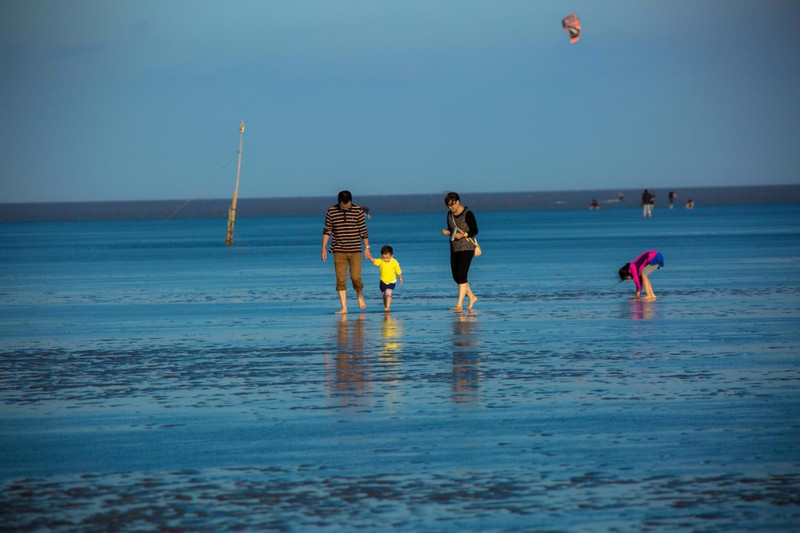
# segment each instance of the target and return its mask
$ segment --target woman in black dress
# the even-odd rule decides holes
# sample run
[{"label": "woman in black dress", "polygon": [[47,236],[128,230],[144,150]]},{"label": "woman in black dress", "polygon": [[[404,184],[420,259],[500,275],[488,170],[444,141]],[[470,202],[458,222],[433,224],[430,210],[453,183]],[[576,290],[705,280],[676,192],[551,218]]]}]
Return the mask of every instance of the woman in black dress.
[{"label": "woman in black dress", "polygon": [[465,296],[469,299],[468,309],[472,309],[477,299],[471,290],[468,280],[468,273],[471,262],[475,254],[476,242],[474,238],[478,233],[478,227],[474,214],[466,207],[461,204],[459,194],[450,191],[445,198],[445,203],[449,210],[447,217],[447,229],[442,229],[442,235],[450,237],[451,267],[453,279],[458,285],[458,299],[456,305],[450,309],[457,310],[462,309]]}]

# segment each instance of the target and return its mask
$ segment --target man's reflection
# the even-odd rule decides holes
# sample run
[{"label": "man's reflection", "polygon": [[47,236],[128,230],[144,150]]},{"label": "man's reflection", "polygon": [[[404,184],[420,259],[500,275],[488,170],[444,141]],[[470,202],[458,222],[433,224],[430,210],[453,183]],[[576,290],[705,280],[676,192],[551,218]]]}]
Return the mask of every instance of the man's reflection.
[{"label": "man's reflection", "polygon": [[337,348],[332,384],[329,377],[329,393],[338,400],[338,404],[342,406],[366,406],[369,397],[370,381],[370,372],[368,356],[365,352],[364,341],[365,315],[361,314],[355,319],[349,319],[347,313],[340,316],[336,329]]},{"label": "man's reflection", "polygon": [[453,400],[458,403],[475,402],[479,400],[480,378],[480,353],[478,349],[479,340],[474,332],[477,324],[476,320],[477,316],[473,309],[467,312],[457,311],[453,323]]}]

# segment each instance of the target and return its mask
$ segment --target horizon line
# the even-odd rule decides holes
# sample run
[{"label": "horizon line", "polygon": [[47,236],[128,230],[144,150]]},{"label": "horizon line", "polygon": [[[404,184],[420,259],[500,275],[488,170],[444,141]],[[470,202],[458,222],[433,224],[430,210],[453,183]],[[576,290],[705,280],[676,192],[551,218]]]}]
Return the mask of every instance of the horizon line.
[{"label": "horizon line", "polygon": [[[626,193],[631,191],[668,189],[675,190],[718,189],[772,188],[783,187],[800,187],[800,182],[787,184],[730,185],[682,186],[664,187],[627,188],[571,189],[547,190],[488,191],[469,191],[459,192],[459,194],[480,195],[539,194],[550,194],[567,193],[572,194],[584,192],[622,192]],[[230,201],[228,197],[180,198],[105,200],[57,200],[0,202],[0,205],[32,205],[55,204],[115,203],[162,202]],[[333,195],[327,194],[323,195],[295,196],[239,196],[238,201],[265,200],[287,200],[329,198]],[[449,193],[449,189],[438,192],[385,194],[365,194],[353,195],[362,198],[406,197],[417,196],[435,196]]]}]

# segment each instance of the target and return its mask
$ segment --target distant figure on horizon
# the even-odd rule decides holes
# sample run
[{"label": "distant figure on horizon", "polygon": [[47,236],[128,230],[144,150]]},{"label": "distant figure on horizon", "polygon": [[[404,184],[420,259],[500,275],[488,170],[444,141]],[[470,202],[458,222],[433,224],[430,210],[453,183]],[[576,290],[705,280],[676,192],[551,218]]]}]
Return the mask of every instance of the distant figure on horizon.
[{"label": "distant figure on horizon", "polygon": [[589,207],[590,210],[594,210],[602,208],[600,203],[597,199],[593,199]]},{"label": "distant figure on horizon", "polygon": [[686,209],[694,209],[695,204],[693,200],[692,199],[688,199],[685,206]]},{"label": "distant figure on horizon", "polygon": [[474,214],[466,207],[461,204],[459,194],[450,191],[445,198],[445,203],[449,210],[447,217],[447,229],[441,230],[442,236],[450,236],[450,259],[452,276],[458,287],[458,300],[452,310],[459,310],[463,308],[463,300],[466,295],[469,300],[468,306],[470,310],[478,299],[471,290],[468,280],[468,272],[478,243],[473,239],[478,233],[478,227]]},{"label": "distant figure on horizon", "polygon": [[624,192],[622,191],[621,190],[618,194],[618,199],[621,203],[624,199]]},{"label": "distant figure on horizon", "polygon": [[641,299],[647,301],[653,301],[657,298],[654,293],[649,279],[649,275],[656,270],[664,266],[664,260],[662,254],[656,250],[651,250],[643,253],[639,256],[631,263],[627,263],[619,269],[618,275],[621,281],[632,279],[636,285],[636,289],[634,299],[639,300],[641,291],[644,286],[645,296]]},{"label": "distant figure on horizon", "polygon": [[654,204],[655,195],[649,191],[650,190],[645,189],[642,195],[641,203],[643,208],[642,218],[652,218],[652,212]]},{"label": "distant figure on horizon", "polygon": [[370,209],[368,206],[362,206],[362,210],[363,210],[367,219],[371,220]]},{"label": "distant figure on horizon", "polygon": [[[356,292],[360,310],[367,307],[363,297],[363,283],[361,277],[361,240],[365,245],[364,255],[369,261],[373,261],[370,251],[364,209],[352,203],[352,196],[350,192],[345,190],[338,193],[338,202],[327,210],[324,223],[321,254],[322,261],[326,262],[328,250],[334,254],[334,263],[336,278],[336,289],[339,295],[341,309],[335,314],[344,314],[348,312],[346,301],[346,280],[348,267],[353,288]],[[327,248],[330,240],[330,249]]]},{"label": "distant figure on horizon", "polygon": [[668,196],[669,200],[669,209],[672,210],[673,208],[674,200],[679,196],[675,193],[674,189],[672,192],[671,190]]},{"label": "distant figure on horizon", "polygon": [[384,245],[381,250],[381,259],[377,259],[373,261],[374,265],[379,267],[379,287],[382,293],[385,312],[390,310],[392,299],[392,294],[398,280],[402,285],[403,281],[401,268],[397,260],[393,258],[393,248],[388,245]]}]

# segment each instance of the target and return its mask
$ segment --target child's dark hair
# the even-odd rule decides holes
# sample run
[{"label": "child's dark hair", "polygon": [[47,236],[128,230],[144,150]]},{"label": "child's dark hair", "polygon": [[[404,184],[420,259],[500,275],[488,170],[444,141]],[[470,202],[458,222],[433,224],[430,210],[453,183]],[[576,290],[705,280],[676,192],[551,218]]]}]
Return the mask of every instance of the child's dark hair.
[{"label": "child's dark hair", "polygon": [[619,269],[618,275],[620,279],[620,281],[623,281],[627,279],[632,278],[632,276],[630,268],[630,263],[626,263],[624,266]]},{"label": "child's dark hair", "polygon": [[381,249],[381,255],[389,253],[387,254],[393,255],[393,249],[392,247],[388,245],[384,245]]}]

